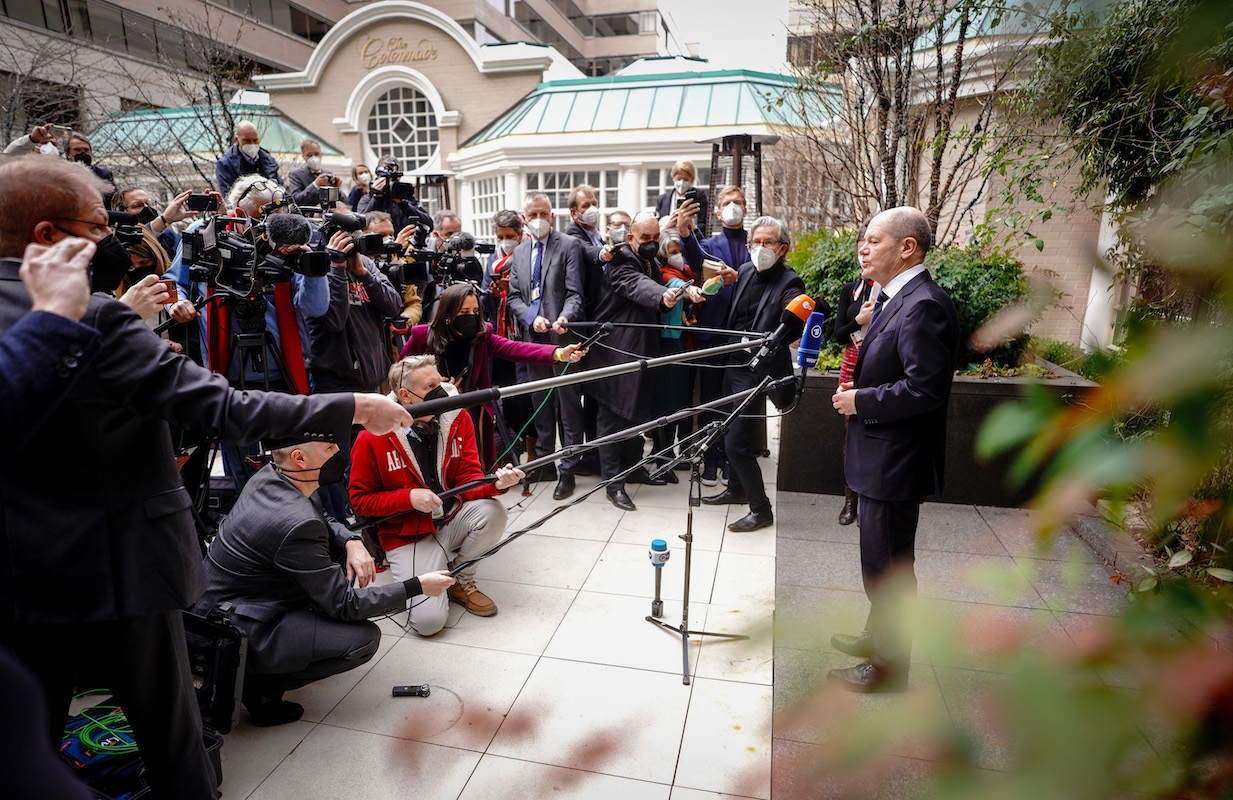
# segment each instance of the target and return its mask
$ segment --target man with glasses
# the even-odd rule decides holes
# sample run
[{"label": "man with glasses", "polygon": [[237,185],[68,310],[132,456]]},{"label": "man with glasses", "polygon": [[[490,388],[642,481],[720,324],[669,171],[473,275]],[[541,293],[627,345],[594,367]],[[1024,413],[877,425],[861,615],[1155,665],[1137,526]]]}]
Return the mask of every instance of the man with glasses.
[{"label": "man with glasses", "polygon": [[[313,432],[345,436],[353,419],[381,436],[412,421],[397,404],[375,394],[304,397],[239,391],[167,348],[134,312],[114,299],[93,295],[81,322],[99,332],[99,349],[92,359],[70,345],[56,369],[81,373],[56,410],[26,424],[37,428],[6,453],[0,476],[0,641],[38,677],[48,702],[49,731],[57,746],[75,687],[94,681],[109,688],[124,711],[142,755],[146,778],[156,796],[186,800],[214,800],[217,780],[204,748],[200,717],[188,657],[181,610],[195,602],[204,585],[201,554],[187,494],[174,460],[168,422],[236,443]],[[48,246],[72,237],[98,243],[108,235],[107,216],[95,176],[58,158],[28,157],[0,162],[0,335],[30,314],[31,298],[19,278],[20,259],[29,244]]]},{"label": "man with glasses", "polygon": [[[792,244],[780,220],[765,215],[754,221],[748,240],[750,261],[740,266],[725,327],[734,330],[764,334],[776,330],[783,311],[794,298],[805,291],[803,280],[783,261]],[[722,493],[702,498],[703,503],[713,505],[749,503],[751,513],[727,526],[733,532],[753,531],[773,525],[772,505],[766,492],[757,457],[761,448],[758,428],[764,426],[765,396],[748,406],[745,414],[733,421],[724,439],[730,470],[729,484]],[[748,353],[731,355],[720,394],[727,395],[755,387],[764,377],[746,368]],[[787,348],[781,348],[767,360],[765,373],[777,378],[791,374],[791,360]],[[787,387],[771,397],[777,406],[785,406],[793,389]]]}]

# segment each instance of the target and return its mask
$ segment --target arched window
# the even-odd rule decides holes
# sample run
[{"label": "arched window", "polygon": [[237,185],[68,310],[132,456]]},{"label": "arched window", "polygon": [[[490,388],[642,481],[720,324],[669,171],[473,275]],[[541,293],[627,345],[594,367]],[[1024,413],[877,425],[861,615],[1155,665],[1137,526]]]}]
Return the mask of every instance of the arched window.
[{"label": "arched window", "polygon": [[432,104],[424,94],[411,86],[395,87],[379,97],[369,110],[366,133],[369,147],[377,156],[392,155],[398,159],[404,171],[412,171],[422,167],[432,160],[438,149],[438,126]]}]

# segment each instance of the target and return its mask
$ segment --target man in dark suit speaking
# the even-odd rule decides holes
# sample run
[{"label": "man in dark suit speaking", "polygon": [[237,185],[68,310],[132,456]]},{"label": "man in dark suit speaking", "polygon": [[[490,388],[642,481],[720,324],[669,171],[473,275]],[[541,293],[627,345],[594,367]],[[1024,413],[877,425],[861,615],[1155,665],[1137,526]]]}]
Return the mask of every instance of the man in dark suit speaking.
[{"label": "man in dark suit speaking", "polygon": [[[75,686],[94,680],[110,689],[132,725],[150,786],[159,797],[206,800],[216,797],[215,776],[202,743],[200,715],[190,672],[181,610],[196,600],[203,586],[203,567],[188,496],[174,461],[168,422],[236,444],[308,431],[346,435],[352,420],[383,434],[412,420],[397,404],[375,394],[298,396],[231,390],[225,379],[170,351],[136,314],[117,300],[93,295],[81,322],[99,333],[98,352],[87,362],[84,349],[69,348],[62,358],[63,371],[80,373],[55,410],[31,421],[30,437],[7,453],[0,472],[0,639],[39,679],[48,701],[48,728],[57,745]],[[127,251],[115,242],[94,176],[73,163],[29,156],[0,162],[0,334],[18,327],[31,312],[32,298],[19,279],[20,258],[30,243],[50,246],[72,237],[97,244],[90,268],[96,276],[123,275],[130,265]]]},{"label": "man in dark suit speaking", "polygon": [[915,596],[914,545],[921,501],[942,489],[947,404],[958,350],[959,326],[956,310],[949,296],[934,282],[922,263],[931,245],[932,233],[924,215],[912,207],[898,207],[879,214],[870,222],[859,256],[863,277],[883,285],[855,367],[853,382],[840,384],[832,403],[840,413],[851,417],[847,429],[846,483],[860,496],[860,536],[862,580],[871,605],[865,632],[857,636],[835,635],[831,645],[843,652],[868,660],[852,668],[831,670],[829,677],[848,689],[861,692],[900,691],[906,689],[911,639],[903,623],[904,606]]}]

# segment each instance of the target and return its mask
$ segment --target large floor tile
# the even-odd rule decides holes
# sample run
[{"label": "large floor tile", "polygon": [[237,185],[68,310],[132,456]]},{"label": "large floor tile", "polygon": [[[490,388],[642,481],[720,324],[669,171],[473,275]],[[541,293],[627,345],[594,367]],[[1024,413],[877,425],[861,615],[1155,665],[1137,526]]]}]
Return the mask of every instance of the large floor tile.
[{"label": "large floor tile", "polygon": [[253,800],[304,800],[308,798],[347,797],[383,798],[403,797],[412,794],[419,800],[456,800],[480,758],[479,753],[319,724],[249,798]]},{"label": "large floor tile", "polygon": [[824,769],[830,751],[826,747],[776,738],[773,745],[774,753],[772,787],[774,800],[818,800],[822,798],[861,798],[865,800],[898,800],[916,796],[931,773],[937,769],[937,765],[927,760],[889,755],[875,758],[860,767],[841,770]]},{"label": "large floor tile", "polygon": [[[687,505],[689,484],[687,472],[678,472],[679,483],[666,485],[661,487],[655,486],[637,485],[637,490],[632,496],[640,511],[644,508],[685,509]],[[704,487],[704,494],[709,494],[708,487]]]},{"label": "large floor tile", "polygon": [[538,656],[547,646],[578,592],[576,589],[565,589],[487,579],[476,583],[499,607],[496,616],[483,618],[464,613],[455,626],[439,639],[448,643]]},{"label": "large floor tile", "polygon": [[676,785],[759,798],[770,798],[772,688],[767,685],[755,685],[699,678],[694,683],[675,781]]},{"label": "large floor tile", "polygon": [[[649,539],[646,545],[611,543],[606,546],[582,588],[586,591],[654,597],[655,568],[649,563]],[[693,548],[691,557],[690,590],[691,601],[704,603],[711,595],[719,552]],[[662,568],[661,599],[683,599],[685,561],[683,548],[674,548],[669,561]]]},{"label": "large floor tile", "polygon": [[672,791],[669,800],[746,800],[746,798],[740,796],[706,791],[679,786],[672,787]]},{"label": "large floor tile", "polygon": [[[681,668],[681,640],[646,620],[651,611],[651,594],[641,597],[583,591],[579,593],[544,653],[547,657],[674,673]],[[665,602],[663,620],[671,625],[679,625],[681,618],[681,602],[669,600]],[[705,620],[707,605],[692,602],[690,629],[698,629]],[[691,664],[696,663],[699,649],[698,637],[690,637],[689,651]]]},{"label": "large floor tile", "polygon": [[915,564],[919,596],[955,601],[1004,605],[1014,605],[1031,608],[1045,608],[1045,603],[1014,559],[1007,557],[936,551],[917,551]]},{"label": "large floor tile", "polygon": [[1118,573],[1113,569],[1100,562],[1072,561],[1060,561],[1040,559],[1016,558],[1015,560],[1048,607],[1056,611],[1114,615],[1122,613],[1126,608],[1127,588],[1110,579]]},{"label": "large floor tile", "polygon": [[[684,542],[680,537],[687,531],[687,509],[683,504],[678,508],[668,508],[652,506],[640,507],[638,511],[626,513],[621,519],[612,538],[613,542],[641,545],[648,548],[653,539],[664,539],[673,551],[683,554]],[[722,508],[702,507],[694,510],[692,529],[694,550],[719,551],[724,541],[726,513]]]},{"label": "large floor tile", "polygon": [[[365,677],[324,721],[328,725],[479,751],[487,747],[535,664],[536,657],[455,645],[437,641],[427,642],[405,638]],[[430,684],[430,697],[391,697],[393,685]]]},{"label": "large floor tile", "polygon": [[855,544],[846,544],[795,539],[780,539],[777,543],[777,586],[789,585],[864,591],[861,579],[859,546]]},{"label": "large floor tile", "polygon": [[859,543],[859,529],[857,525],[840,526],[837,521],[839,512],[843,505],[843,496],[787,492],[778,494],[776,513],[779,539],[801,539],[813,541],[828,541],[854,545]]},{"label": "large floor tile", "polygon": [[490,579],[568,589],[581,589],[604,548],[602,542],[582,541],[527,533],[506,546],[496,555],[481,562],[477,568],[477,580]]},{"label": "large floor tile", "polygon": [[773,682],[773,642],[772,638],[774,610],[770,604],[747,603],[738,607],[721,604],[709,606],[701,628],[691,622],[690,628],[717,634],[747,635],[748,639],[728,639],[721,636],[703,636],[693,673],[700,677],[769,685]]},{"label": "large floor tile", "polygon": [[668,800],[670,789],[668,785],[617,777],[598,773],[552,766],[522,760],[485,755],[458,800],[495,800],[499,798],[537,798],[560,797],[574,800]]},{"label": "large floor tile", "polygon": [[674,774],[691,688],[681,684],[680,675],[541,658],[489,749],[491,754],[660,783],[670,783]]},{"label": "large floor tile", "polygon": [[775,646],[819,652],[833,652],[828,641],[836,633],[856,634],[864,629],[868,610],[868,602],[862,590],[838,590],[781,584],[776,588],[775,613]]},{"label": "large floor tile", "polygon": [[[723,552],[764,556],[774,556],[776,552],[776,542],[780,523],[777,518],[771,526],[753,531],[735,532],[725,528],[722,546]],[[746,506],[729,506],[727,522],[730,525],[748,514],[750,509]]]},{"label": "large floor tile", "polygon": [[774,604],[776,559],[770,556],[750,555],[725,551],[720,554],[710,601],[717,603],[740,603],[749,601]]},{"label": "large floor tile", "polygon": [[[611,505],[602,491],[577,506],[564,510],[533,530],[536,535],[604,542],[609,541],[626,512]],[[520,527],[527,527],[567,500],[562,502],[537,503],[520,516]]]},{"label": "large floor tile", "polygon": [[249,724],[246,715],[239,725],[225,736],[221,754],[224,781],[220,789],[225,798],[247,798],[295,749],[314,727],[313,723],[300,721],[270,728],[258,728]]},{"label": "large floor tile", "polygon": [[976,510],[993,531],[1011,555],[1031,558],[1057,560],[1079,559],[1090,562],[1099,561],[1094,552],[1067,527],[1053,532],[1042,540],[1038,533],[1036,513],[1028,509],[976,506]]},{"label": "large floor tile", "polygon": [[935,503],[924,503],[921,508],[916,540],[916,552],[929,550],[991,556],[1006,557],[1010,555],[992,530],[973,506],[966,505]]},{"label": "large floor tile", "polygon": [[989,605],[946,601],[931,601],[923,604],[926,617],[925,624],[918,625],[917,647],[927,652],[930,660],[934,665],[968,669],[1000,671],[1008,667],[1016,653],[1025,649],[1044,650],[1069,641],[1054,612],[1044,609]]},{"label": "large floor tile", "polygon": [[[391,651],[395,643],[402,638],[401,631],[392,620],[387,619],[382,622],[384,626],[377,653],[370,661],[354,669],[311,683],[304,687],[286,693],[286,699],[299,703],[304,706],[304,720],[310,722],[318,722],[324,719],[354,687],[369,672]],[[397,635],[387,635],[386,628],[398,631]]]}]

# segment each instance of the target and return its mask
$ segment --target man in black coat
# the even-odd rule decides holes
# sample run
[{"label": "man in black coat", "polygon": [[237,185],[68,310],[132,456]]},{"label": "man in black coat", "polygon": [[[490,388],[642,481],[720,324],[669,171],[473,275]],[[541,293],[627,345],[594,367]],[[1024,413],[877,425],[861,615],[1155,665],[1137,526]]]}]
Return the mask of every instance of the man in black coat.
[{"label": "man in black coat", "polygon": [[[683,291],[664,287],[658,258],[660,229],[657,219],[649,217],[633,224],[626,245],[618,250],[604,272],[600,297],[596,304],[596,320],[603,322],[652,324],[659,322],[661,312],[672,307],[684,296],[700,303],[705,299],[698,287],[690,286]],[[600,437],[622,430],[645,418],[649,414],[652,379],[644,372],[634,372],[593,382],[590,394],[598,401],[597,432]],[[607,346],[591,348],[589,356],[596,367],[628,362],[635,357],[654,357],[658,352],[658,331],[654,329],[618,327],[602,341]],[[643,440],[640,435],[619,443],[600,446],[601,477],[607,482],[641,460]],[[608,484],[606,491],[611,503],[624,510],[637,510],[621,481]],[[664,485],[665,479],[651,477],[642,469],[634,473],[629,481]]]},{"label": "man in black coat", "polygon": [[[587,258],[580,241],[552,229],[553,212],[548,197],[541,192],[529,192],[524,201],[524,228],[532,237],[518,245],[510,259],[507,303],[523,341],[563,345],[568,321],[583,319],[584,285]],[[555,389],[556,406],[560,413],[563,446],[582,444],[585,433],[580,390],[576,385]],[[557,413],[553,403],[544,403],[535,420],[538,454],[545,455],[555,451]],[[562,500],[574,491],[574,476],[580,460],[577,456],[560,460],[558,482],[553,497]],[[519,380],[538,380],[559,374],[551,365],[520,365]],[[547,392],[532,394],[533,406],[539,408]]]},{"label": "man in black coat", "polygon": [[848,484],[859,495],[862,579],[871,605],[865,632],[857,636],[835,635],[831,643],[841,651],[867,660],[853,668],[832,670],[829,677],[854,692],[900,691],[907,686],[911,638],[904,626],[904,605],[915,597],[914,542],[923,497],[942,491],[947,407],[958,350],[959,328],[957,313],[949,295],[934,282],[922,263],[933,239],[926,217],[917,209],[902,207],[880,213],[869,223],[859,255],[863,277],[883,285],[857,359],[852,382],[840,384],[832,405],[847,417],[845,477]]},{"label": "man in black coat", "polygon": [[[750,261],[740,266],[724,328],[766,333],[776,330],[787,305],[805,290],[803,280],[783,261],[791,246],[788,234],[779,220],[765,215],[754,221],[749,237]],[[730,470],[729,485],[719,494],[703,498],[702,503],[715,505],[749,503],[750,513],[728,526],[731,531],[744,533],[773,525],[772,505],[767,494],[757,458],[762,446],[758,428],[764,427],[765,398],[760,398],[747,408],[745,414],[734,420],[724,439]],[[733,355],[725,372],[721,394],[726,395],[755,387],[766,374],[779,379],[791,373],[791,359],[787,347],[782,347],[770,356],[759,375],[746,367],[750,356],[744,353]],[[785,387],[771,397],[777,406],[786,405],[791,400],[792,387]]]},{"label": "man in black coat", "polygon": [[[363,665],[375,655],[382,633],[369,617],[401,611],[415,595],[439,596],[455,581],[445,572],[436,572],[381,586],[370,586],[376,567],[360,536],[327,517],[311,498],[314,491],[341,478],[346,456],[330,438],[307,435],[271,442],[273,463],[260,470],[248,483],[211,544],[205,563],[207,587],[197,607],[206,611],[230,602],[235,623],[247,632],[248,647],[243,700],[256,726],[283,725],[301,718],[303,706],[281,699],[284,692]],[[346,554],[345,565],[333,561],[331,547]]]},{"label": "man in black coat", "polygon": [[[175,465],[168,423],[237,443],[306,431],[346,433],[352,419],[380,433],[411,423],[409,415],[395,404],[377,395],[295,396],[231,390],[226,381],[167,348],[134,312],[116,300],[94,295],[81,321],[99,332],[100,348],[91,363],[65,358],[64,367],[83,371],[62,402],[0,468],[0,639],[39,679],[48,699],[49,731],[58,738],[79,676],[98,680],[112,691],[132,725],[151,786],[160,797],[216,798],[215,778],[202,742],[200,716],[190,672],[181,610],[194,602],[203,587],[203,569],[188,496]],[[15,326],[30,312],[31,299],[18,277],[19,258],[29,243],[49,245],[73,236],[101,243],[109,230],[96,179],[78,167],[56,159],[29,157],[0,162],[0,334]],[[96,274],[127,267],[127,253],[102,246],[91,264]]]}]

